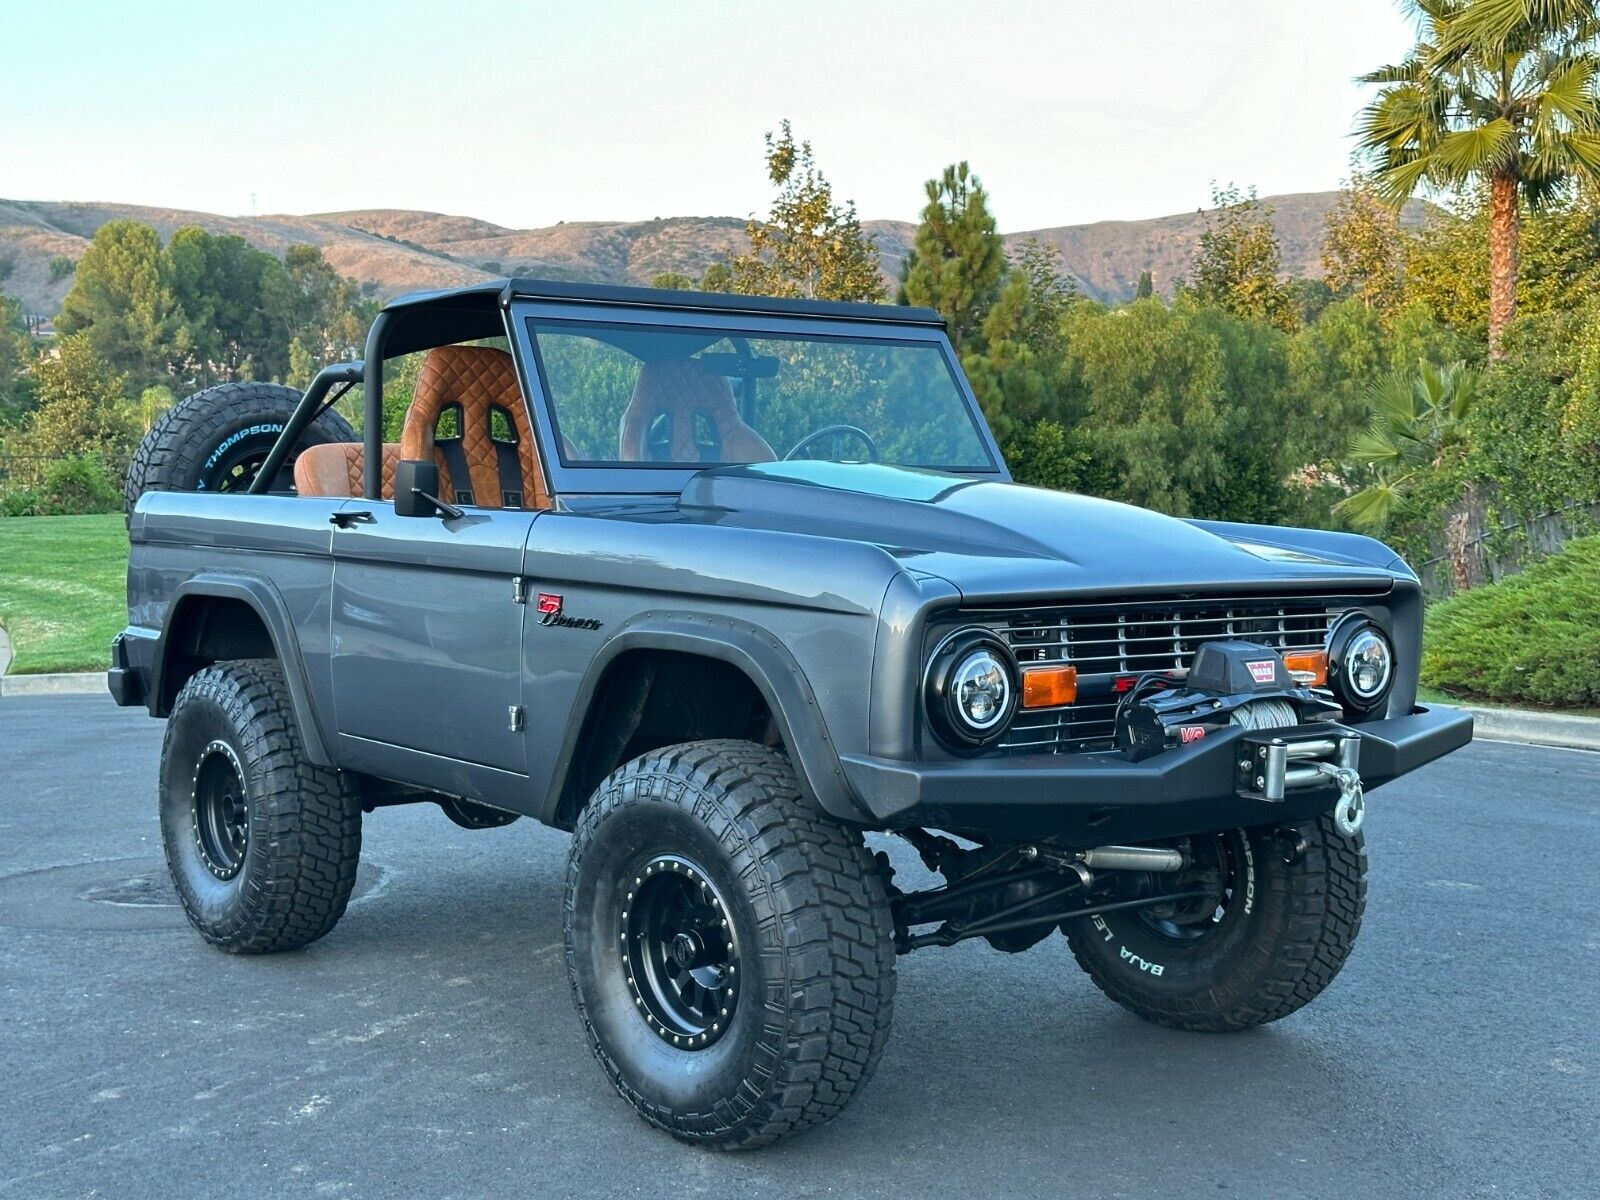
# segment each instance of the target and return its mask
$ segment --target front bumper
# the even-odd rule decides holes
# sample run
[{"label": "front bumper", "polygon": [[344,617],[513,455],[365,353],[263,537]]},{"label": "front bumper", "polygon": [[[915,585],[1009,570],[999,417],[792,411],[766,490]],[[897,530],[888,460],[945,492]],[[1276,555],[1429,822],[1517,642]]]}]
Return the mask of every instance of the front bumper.
[{"label": "front bumper", "polygon": [[[1293,792],[1280,802],[1238,794],[1238,761],[1245,730],[1229,730],[1188,746],[1170,750],[1136,763],[1113,751],[1065,755],[973,759],[941,763],[907,763],[847,754],[840,760],[852,790],[875,819],[886,827],[928,826],[1004,840],[1054,838],[1076,847],[1160,839],[1256,825],[1304,821],[1330,809],[1338,792],[1335,784]],[[1447,707],[1418,705],[1410,715],[1329,729],[1361,738],[1357,768],[1367,791],[1467,744],[1472,739],[1472,715]]]}]

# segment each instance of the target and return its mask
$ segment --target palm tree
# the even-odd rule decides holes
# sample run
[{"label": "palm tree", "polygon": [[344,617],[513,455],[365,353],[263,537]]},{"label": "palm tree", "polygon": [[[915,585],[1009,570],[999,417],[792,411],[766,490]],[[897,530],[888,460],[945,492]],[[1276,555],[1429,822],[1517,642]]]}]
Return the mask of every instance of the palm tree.
[{"label": "palm tree", "polygon": [[[1402,512],[1417,481],[1437,470],[1464,441],[1466,420],[1476,396],[1481,373],[1459,361],[1441,367],[1422,361],[1415,371],[1394,370],[1379,378],[1367,392],[1370,425],[1355,437],[1346,455],[1350,461],[1373,470],[1373,481],[1334,506],[1354,529],[1379,530]],[[1459,505],[1447,529],[1448,552],[1457,589],[1465,589],[1470,584],[1466,556],[1466,517],[1469,505]]]},{"label": "palm tree", "polygon": [[1499,358],[1501,333],[1515,314],[1521,207],[1541,208],[1577,180],[1600,180],[1600,102],[1596,93],[1600,25],[1595,0],[1409,0],[1421,19],[1420,39],[1405,61],[1367,73],[1361,81],[1383,86],[1358,120],[1357,137],[1373,162],[1373,181],[1380,195],[1398,207],[1424,184],[1441,190],[1487,184],[1490,224],[1489,355]]}]

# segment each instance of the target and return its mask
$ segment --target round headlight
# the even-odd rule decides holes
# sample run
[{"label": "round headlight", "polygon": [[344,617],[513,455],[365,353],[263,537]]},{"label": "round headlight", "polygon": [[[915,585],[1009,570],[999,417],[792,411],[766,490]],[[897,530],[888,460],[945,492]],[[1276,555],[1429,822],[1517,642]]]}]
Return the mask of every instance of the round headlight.
[{"label": "round headlight", "polygon": [[1004,733],[1016,708],[1018,696],[1016,669],[1006,646],[986,630],[969,630],[950,636],[936,650],[929,668],[927,704],[930,722],[945,743],[956,749],[973,749],[989,744]]},{"label": "round headlight", "polygon": [[952,699],[960,718],[976,732],[983,733],[994,727],[1005,715],[1011,697],[1011,685],[1005,668],[995,654],[985,648],[970,653],[956,665],[952,685]]},{"label": "round headlight", "polygon": [[1332,656],[1335,674],[1334,682],[1336,692],[1344,702],[1362,710],[1373,708],[1387,694],[1394,675],[1394,652],[1389,640],[1381,630],[1370,624],[1363,624],[1354,628],[1341,639]]}]

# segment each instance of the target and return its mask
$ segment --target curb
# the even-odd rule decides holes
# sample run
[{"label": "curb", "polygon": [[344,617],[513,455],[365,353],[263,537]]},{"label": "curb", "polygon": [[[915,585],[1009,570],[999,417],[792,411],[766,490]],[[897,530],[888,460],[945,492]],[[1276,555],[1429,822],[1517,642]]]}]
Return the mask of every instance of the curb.
[{"label": "curb", "polygon": [[105,671],[76,673],[13,675],[0,676],[0,697],[40,695],[105,695],[109,699]]},{"label": "curb", "polygon": [[1600,751],[1600,718],[1586,717],[1517,709],[1490,708],[1462,705],[1462,709],[1474,717],[1474,738],[1595,751]]}]

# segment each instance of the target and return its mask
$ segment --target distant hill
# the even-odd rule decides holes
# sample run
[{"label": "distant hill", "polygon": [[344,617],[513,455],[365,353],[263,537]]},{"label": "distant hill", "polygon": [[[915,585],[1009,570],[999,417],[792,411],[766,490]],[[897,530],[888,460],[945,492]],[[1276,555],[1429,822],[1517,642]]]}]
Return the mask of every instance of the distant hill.
[{"label": "distant hill", "polygon": [[[535,229],[510,229],[475,218],[409,210],[377,209],[318,214],[241,217],[109,203],[0,200],[0,290],[19,296],[30,312],[53,315],[72,281],[50,279],[50,261],[56,257],[78,258],[97,228],[111,220],[130,217],[156,227],[165,239],[177,228],[191,224],[218,234],[235,234],[276,255],[297,242],[317,245],[337,271],[358,281],[367,294],[385,298],[411,290],[453,286],[498,275],[521,275],[596,282],[644,283],[665,270],[696,276],[709,264],[737,252],[745,246],[743,217],[676,217],[645,221],[582,221]],[[1011,245],[1030,236],[1060,248],[1063,263],[1087,295],[1110,302],[1131,298],[1142,270],[1151,270],[1157,290],[1166,293],[1189,268],[1203,223],[1199,213],[1188,213],[1146,220],[1102,222],[1007,233]],[[1318,192],[1267,197],[1282,247],[1284,268],[1291,276],[1318,277],[1326,214],[1340,193]],[[915,232],[912,223],[866,220],[864,227],[876,238],[886,277],[896,278]],[[1410,227],[1422,223],[1428,206],[1413,200],[1401,219]]]}]

